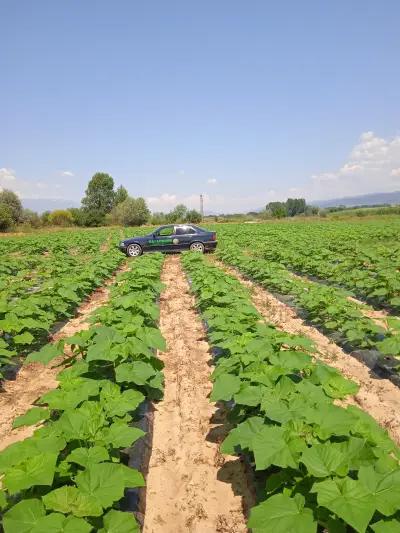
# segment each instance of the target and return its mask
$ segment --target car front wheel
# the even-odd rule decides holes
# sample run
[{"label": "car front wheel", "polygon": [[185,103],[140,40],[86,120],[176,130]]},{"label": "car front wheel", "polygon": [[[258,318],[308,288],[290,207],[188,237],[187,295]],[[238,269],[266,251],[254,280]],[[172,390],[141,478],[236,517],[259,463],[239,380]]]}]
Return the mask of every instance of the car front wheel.
[{"label": "car front wheel", "polygon": [[190,245],[190,250],[196,252],[204,253],[204,245],[200,242],[195,242]]},{"label": "car front wheel", "polygon": [[136,244],[132,244],[127,247],[127,255],[130,257],[137,257],[143,254],[142,249],[140,245]]}]

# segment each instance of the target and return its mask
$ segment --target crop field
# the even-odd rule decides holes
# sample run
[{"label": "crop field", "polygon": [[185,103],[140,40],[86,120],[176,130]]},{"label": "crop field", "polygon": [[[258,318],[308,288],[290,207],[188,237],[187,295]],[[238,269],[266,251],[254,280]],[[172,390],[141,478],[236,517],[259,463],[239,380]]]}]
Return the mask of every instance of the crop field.
[{"label": "crop field", "polygon": [[216,254],[147,255],[134,259],[125,257],[115,248],[122,237],[148,233],[148,228],[105,228],[3,237],[0,241],[0,528],[6,533],[126,533],[140,531],[147,533],[293,533],[400,533],[400,218],[333,220],[209,225],[219,236]]}]

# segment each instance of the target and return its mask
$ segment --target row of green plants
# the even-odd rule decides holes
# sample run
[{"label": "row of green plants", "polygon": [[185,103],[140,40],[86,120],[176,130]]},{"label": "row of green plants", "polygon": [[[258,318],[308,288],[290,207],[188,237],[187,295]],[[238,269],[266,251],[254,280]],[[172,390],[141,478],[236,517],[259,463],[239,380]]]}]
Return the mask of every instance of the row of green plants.
[{"label": "row of green plants", "polygon": [[121,511],[120,504],[126,489],[144,486],[144,479],[140,472],[127,466],[127,449],[145,433],[134,425],[139,416],[138,412],[145,399],[160,399],[163,392],[162,362],[156,357],[156,349],[165,350],[165,342],[158,328],[159,310],[157,302],[162,287],[160,276],[163,259],[161,255],[154,254],[135,260],[130,271],[118,275],[108,304],[98,309],[91,317],[92,327],[55,344],[50,344],[29,355],[26,362],[39,361],[46,364],[59,355],[68,347],[66,363],[58,375],[59,387],[43,395],[29,411],[14,421],[14,428],[42,423],[31,437],[11,445],[0,453],[0,471],[1,479],[0,504],[4,533],[41,533],[45,532],[88,533],[92,531],[127,533],[140,530],[132,513]]},{"label": "row of green plants", "polygon": [[269,290],[284,295],[290,295],[297,308],[306,311],[309,320],[327,334],[337,343],[349,349],[373,349],[378,351],[383,359],[387,355],[400,356],[400,322],[396,317],[388,318],[386,329],[362,313],[362,308],[356,303],[348,299],[349,293],[343,290],[307,280],[294,277],[285,267],[275,262],[270,262],[252,255],[243,254],[240,248],[236,245],[226,245],[217,252],[217,256]]},{"label": "row of green plants", "polygon": [[258,489],[258,503],[251,509],[248,525],[254,533],[295,531],[299,533],[312,533],[326,531],[330,533],[358,532],[393,533],[400,531],[400,451],[385,431],[369,415],[353,405],[342,407],[336,403],[357,392],[357,385],[346,379],[336,370],[313,358],[314,346],[309,339],[279,331],[263,320],[251,303],[250,295],[240,282],[197,255],[187,254],[183,260],[199,310],[207,326],[209,341],[215,353],[211,401],[218,402],[227,410],[229,423],[233,426],[221,447],[222,453],[244,457],[253,470]]},{"label": "row of green plants", "polygon": [[[82,233],[83,232],[72,232],[57,233],[35,237],[7,238],[0,240],[0,252],[2,256],[2,261],[0,267],[0,291],[2,300],[17,297],[21,298],[29,296],[30,292],[37,292],[43,283],[58,275],[58,269],[63,269],[65,263],[70,270],[79,270],[83,263],[87,263],[94,257],[99,255],[103,245],[109,241],[110,237],[117,237],[109,232],[101,231]],[[17,248],[13,248],[16,242]]]},{"label": "row of green plants", "polygon": [[344,287],[360,298],[364,299],[376,307],[388,307],[395,313],[400,311],[400,279],[398,272],[400,261],[400,242],[398,238],[400,231],[400,224],[397,219],[368,222],[340,222],[277,224],[260,225],[249,228],[241,226],[235,235],[231,228],[223,228],[222,233],[223,239],[230,243],[239,234],[246,247],[251,253],[273,262],[281,263],[295,272],[318,278],[334,285]]},{"label": "row of green plants", "polygon": [[[3,368],[13,362],[17,364],[20,358],[47,341],[49,332],[56,322],[72,316],[77,306],[116,269],[123,259],[122,255],[112,248],[103,253],[100,248],[106,234],[103,232],[96,235],[80,235],[78,239],[68,233],[48,237],[50,244],[44,249],[43,237],[34,240],[30,255],[19,257],[11,257],[8,266],[13,262],[19,262],[18,272],[10,272],[0,277],[0,377]],[[35,265],[31,259],[36,259]],[[70,252],[74,247],[74,253]]]}]

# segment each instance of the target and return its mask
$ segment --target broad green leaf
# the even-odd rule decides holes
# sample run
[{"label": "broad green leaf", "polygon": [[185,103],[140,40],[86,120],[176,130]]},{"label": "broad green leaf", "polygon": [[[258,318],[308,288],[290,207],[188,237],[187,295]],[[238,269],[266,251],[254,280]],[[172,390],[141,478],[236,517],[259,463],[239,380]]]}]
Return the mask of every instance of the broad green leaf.
[{"label": "broad green leaf", "polygon": [[78,377],[88,372],[89,368],[89,364],[84,360],[75,361],[70,367],[64,369],[57,374],[57,380],[62,383],[62,382],[73,379],[74,377]]},{"label": "broad green leaf", "polygon": [[63,354],[63,348],[55,344],[46,344],[40,351],[30,353],[26,358],[24,364],[27,364],[31,362],[40,362],[46,365],[53,359]]},{"label": "broad green leaf", "polygon": [[315,477],[327,477],[332,474],[337,473],[340,475],[346,475],[348,470],[346,466],[346,455],[343,451],[341,444],[335,443],[327,442],[323,444],[315,443],[303,452],[300,461],[306,466],[309,473]]},{"label": "broad green leaf", "polygon": [[82,378],[75,378],[76,384],[70,383],[68,387],[64,387],[52,390],[44,394],[40,399],[38,403],[47,404],[50,409],[63,410],[73,409],[90,397],[98,395],[99,386],[99,382],[95,380]]},{"label": "broad green leaf", "polygon": [[64,515],[59,513],[52,513],[43,517],[38,520],[35,526],[30,533],[44,533],[42,532],[51,533],[57,533],[65,531],[64,524],[66,520]]},{"label": "broad green leaf", "polygon": [[41,455],[43,452],[50,453],[57,453],[65,447],[65,440],[56,436],[49,436],[38,438],[36,438],[36,431],[34,436],[12,444],[0,452],[0,472],[6,472],[9,468],[37,455]]},{"label": "broad green leaf", "polygon": [[30,533],[40,519],[45,516],[45,510],[42,503],[39,499],[26,499],[13,506],[10,510],[6,512],[3,518],[4,533]]},{"label": "broad green leaf", "polygon": [[94,529],[91,525],[83,519],[70,515],[66,518],[63,514],[56,513],[52,513],[40,519],[39,520],[31,533],[89,533]]},{"label": "broad green leaf", "polygon": [[33,407],[24,414],[16,418],[13,423],[13,428],[17,428],[23,426],[30,426],[35,424],[41,421],[49,419],[50,413],[48,409],[37,407]]},{"label": "broad green leaf", "polygon": [[400,533],[400,521],[394,519],[392,520],[385,521],[383,520],[370,525],[371,529],[376,533]]},{"label": "broad green leaf", "polygon": [[240,446],[242,450],[248,449],[252,449],[253,440],[255,436],[264,426],[264,420],[259,417],[251,417],[244,422],[238,425],[236,428],[232,429],[224,441],[221,446],[221,452],[227,454],[231,455],[235,453],[235,447]]},{"label": "broad green leaf", "polygon": [[394,335],[396,336],[388,337],[376,345],[379,351],[384,354],[391,355],[395,355],[395,356],[400,354],[400,335]]},{"label": "broad green leaf", "polygon": [[11,494],[15,494],[21,490],[29,488],[36,485],[44,485],[48,486],[52,484],[54,476],[56,463],[58,454],[52,453],[45,453],[29,458],[7,471],[3,480],[3,485],[8,489]]},{"label": "broad green leaf", "polygon": [[68,301],[77,302],[80,300],[79,296],[77,295],[75,291],[67,287],[63,287],[58,289],[58,294]]},{"label": "broad green leaf", "polygon": [[320,439],[325,440],[332,436],[348,436],[354,427],[357,421],[356,417],[352,413],[350,409],[346,409],[330,404],[323,404],[318,409],[306,410],[305,408],[305,417],[307,422],[316,424],[315,432]]},{"label": "broad green leaf", "polygon": [[142,487],[146,485],[142,474],[137,470],[133,468],[126,466],[122,464],[118,464],[119,467],[122,473],[124,480],[125,487],[128,488]]},{"label": "broad green leaf", "polygon": [[33,335],[30,333],[26,331],[24,333],[17,335],[14,337],[13,338],[13,342],[17,344],[26,345],[27,345],[31,344],[34,339]]},{"label": "broad green leaf", "polygon": [[72,462],[80,465],[84,467],[94,464],[109,460],[109,454],[105,447],[95,446],[88,448],[76,448],[64,459],[68,462]]},{"label": "broad green leaf", "polygon": [[325,480],[314,484],[311,492],[316,492],[318,504],[327,508],[350,525],[359,533],[364,533],[376,509],[373,495],[365,488],[364,484],[348,477]]},{"label": "broad green leaf", "polygon": [[100,533],[137,533],[140,531],[139,527],[135,518],[132,514],[111,509],[103,518],[103,523],[104,527],[98,531]]},{"label": "broad green leaf", "polygon": [[108,428],[104,430],[101,438],[107,444],[111,445],[116,448],[122,448],[131,446],[135,441],[142,437],[145,433],[138,428],[132,427],[127,426],[127,424],[122,422],[115,422]]},{"label": "broad green leaf", "polygon": [[105,340],[103,341],[98,341],[92,345],[88,348],[86,358],[85,356],[85,361],[88,362],[99,360],[108,361],[114,361],[118,358],[119,354],[119,349],[113,349],[113,343],[109,340]]},{"label": "broad green leaf", "polygon": [[158,328],[153,328],[143,327],[138,331],[137,335],[148,347],[160,350],[163,353],[166,349],[166,343],[164,338]]},{"label": "broad green leaf", "polygon": [[344,398],[349,395],[353,395],[357,393],[359,389],[358,385],[352,381],[345,378],[341,375],[337,374],[333,376],[323,384],[323,388],[327,395],[333,398]]},{"label": "broad green leaf", "polygon": [[261,403],[262,393],[264,387],[260,386],[256,386],[250,385],[246,383],[242,384],[239,392],[234,395],[234,401],[238,404],[250,406],[256,406]]},{"label": "broad green leaf", "polygon": [[265,426],[254,436],[252,443],[257,470],[267,469],[269,466],[274,465],[282,467],[288,467],[297,468],[298,462],[296,455],[289,447],[285,437],[285,432],[282,427],[274,426]]},{"label": "broad green leaf", "polygon": [[231,400],[234,394],[239,392],[241,383],[240,378],[236,376],[230,374],[226,374],[217,378],[214,383],[212,392],[210,396],[210,400],[214,402],[223,400],[227,401]]},{"label": "broad green leaf", "polygon": [[65,520],[63,526],[62,533],[90,533],[94,528],[84,519],[69,515]]},{"label": "broad green leaf", "polygon": [[252,508],[248,525],[254,533],[287,533],[291,532],[302,533],[316,533],[317,529],[317,523],[314,519],[312,510],[304,507],[304,497],[298,494],[292,498],[285,494],[277,494],[258,505]]},{"label": "broad green leaf", "polygon": [[[123,496],[126,485],[126,475],[120,464],[110,463],[98,463],[100,464],[90,466],[84,471],[79,473],[76,477],[76,482],[78,487],[81,492],[94,498],[103,508],[107,508],[111,506]],[[143,478],[137,480],[143,485]]]},{"label": "broad green leaf", "polygon": [[376,472],[372,466],[362,466],[359,471],[358,478],[364,485],[369,492],[373,494],[377,510],[386,516],[391,516],[399,510],[400,492],[400,469],[384,474],[380,474]]},{"label": "broad green leaf", "polygon": [[42,497],[43,502],[47,509],[56,511],[67,514],[67,513],[71,513],[77,517],[94,516],[101,516],[103,511],[101,506],[97,499],[88,494],[83,492],[72,486],[64,486],[54,490]]},{"label": "broad green leaf", "polygon": [[127,412],[134,411],[145,398],[141,392],[133,390],[133,389],[125,391],[121,394],[120,387],[116,384],[109,382],[102,389],[100,395],[100,400],[106,413],[109,417],[124,416]]},{"label": "broad green leaf", "polygon": [[150,378],[156,374],[156,370],[150,364],[140,361],[130,363],[124,363],[116,367],[115,371],[116,377],[116,381],[119,383],[127,382],[128,383],[134,383],[138,385],[145,385]]}]

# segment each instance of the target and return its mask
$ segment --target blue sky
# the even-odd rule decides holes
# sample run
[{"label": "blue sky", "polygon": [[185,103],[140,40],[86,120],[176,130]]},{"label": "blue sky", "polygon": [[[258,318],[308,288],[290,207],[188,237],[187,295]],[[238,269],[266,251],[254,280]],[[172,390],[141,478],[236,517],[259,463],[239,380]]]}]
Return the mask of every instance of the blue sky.
[{"label": "blue sky", "polygon": [[61,198],[79,202],[90,176],[97,171],[109,172],[118,184],[124,184],[133,196],[146,196],[153,210],[167,210],[180,201],[196,207],[199,192],[206,196],[206,209],[226,212],[260,207],[271,200],[300,195],[315,199],[400,189],[400,30],[400,3],[396,0],[279,1],[217,1],[56,0],[2,0],[0,4],[1,36],[0,59],[0,186],[15,189],[23,198]]}]

